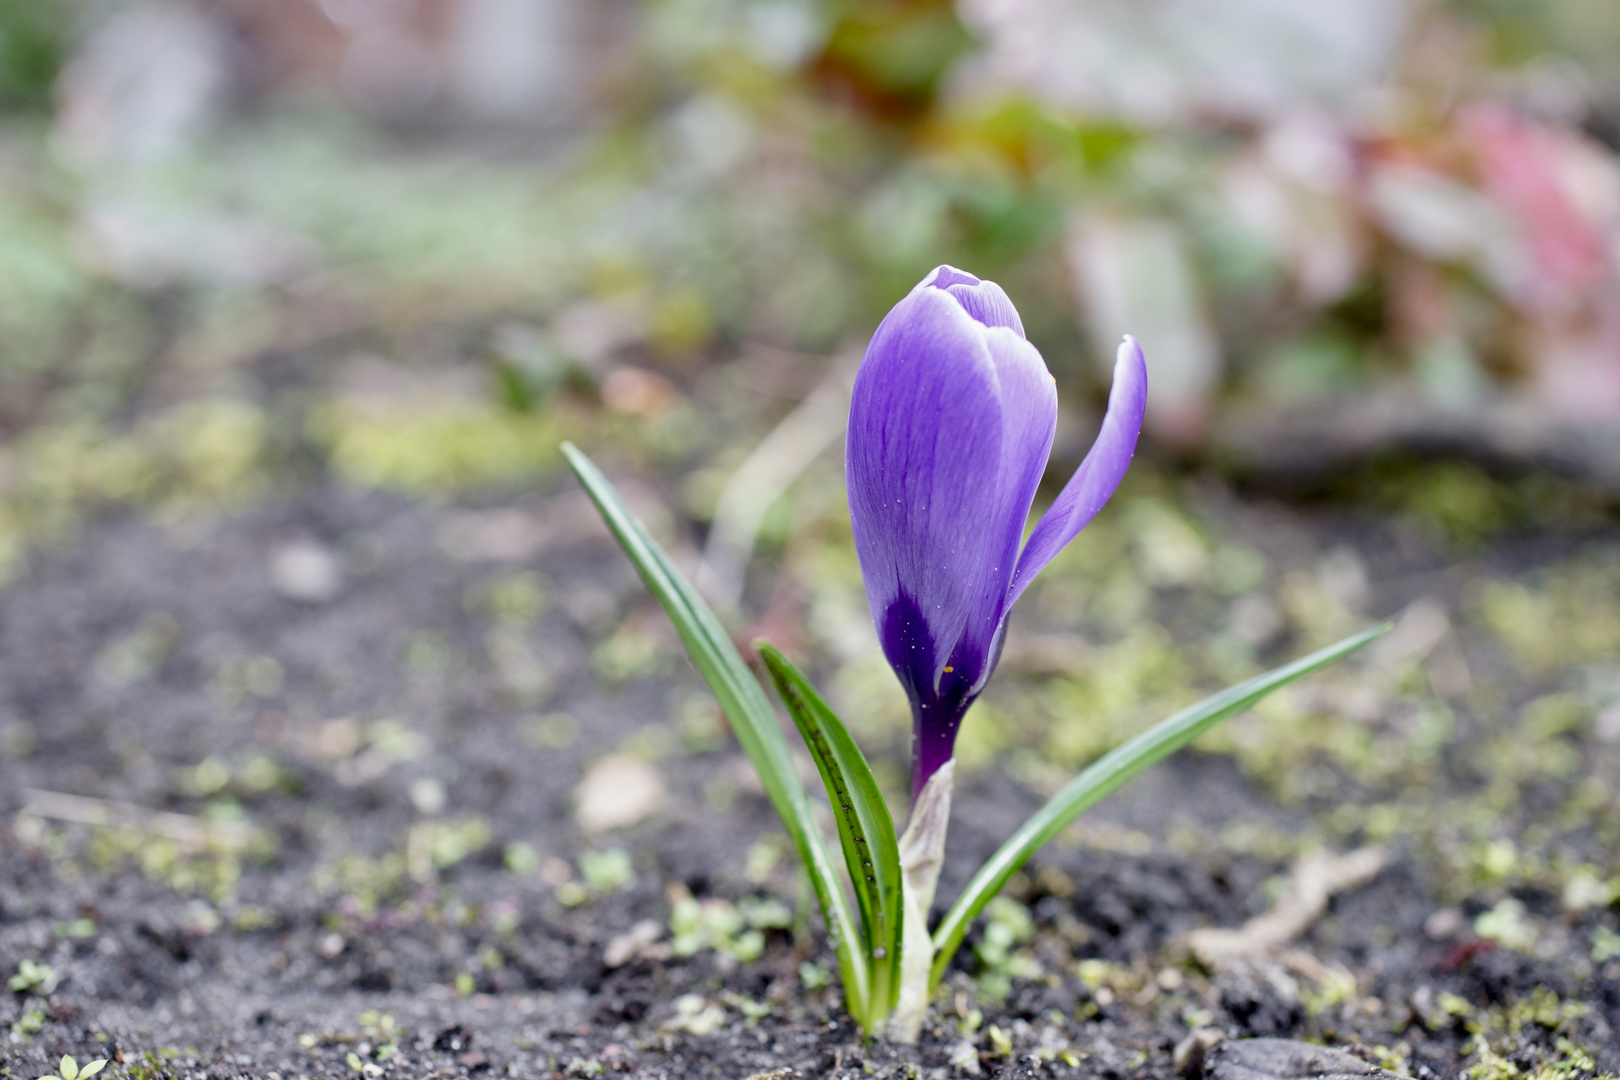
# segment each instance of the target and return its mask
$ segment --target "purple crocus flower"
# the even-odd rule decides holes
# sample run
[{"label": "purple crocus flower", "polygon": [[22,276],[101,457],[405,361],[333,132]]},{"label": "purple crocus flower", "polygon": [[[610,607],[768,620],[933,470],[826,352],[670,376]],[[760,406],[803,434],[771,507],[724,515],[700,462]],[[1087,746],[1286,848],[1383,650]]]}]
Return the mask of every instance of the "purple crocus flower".
[{"label": "purple crocus flower", "polygon": [[1146,406],[1146,369],[1140,346],[1128,335],[1119,349],[1108,407],[1099,437],[1081,465],[1019,550],[1029,513],[1053,443],[1057,410],[1056,386],[1038,351],[1025,338],[1019,315],[1000,286],[948,266],[939,266],[890,311],[873,336],[856,379],[847,436],[846,473],[854,536],[870,607],[886,657],[909,694],[914,720],[912,799],[950,758],[961,718],[985,686],[1000,656],[1009,611],[1030,582],[1097,513],[1118,486],[1133,456]]}]

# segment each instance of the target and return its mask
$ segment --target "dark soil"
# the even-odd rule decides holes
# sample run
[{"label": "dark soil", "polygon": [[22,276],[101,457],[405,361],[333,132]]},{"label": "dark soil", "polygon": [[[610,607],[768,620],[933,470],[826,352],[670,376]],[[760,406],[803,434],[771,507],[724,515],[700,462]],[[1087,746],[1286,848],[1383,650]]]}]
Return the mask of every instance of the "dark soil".
[{"label": "dark soil", "polygon": [[[608,946],[645,919],[663,930],[681,896],[737,902],[762,893],[806,912],[789,860],[750,865],[780,832],[730,740],[680,736],[672,714],[704,715],[700,685],[685,663],[611,683],[592,660],[606,628],[629,621],[663,633],[634,576],[567,486],[519,507],[533,534],[495,559],[465,558],[467,530],[500,534],[498,513],[323,486],[205,524],[157,524],[134,514],[102,518],[39,559],[0,600],[0,964],[8,977],[26,960],[49,966],[55,979],[9,992],[0,1006],[0,1075],[35,1078],[66,1054],[114,1059],[109,1075],[284,1078],[351,1074],[670,1077],[1173,1076],[1172,1051],[1197,1027],[1235,1036],[1287,1036],[1348,1048],[1415,1077],[1523,1075],[1568,1060],[1570,1078],[1620,1070],[1620,961],[1594,962],[1589,941],[1613,911],[1562,916],[1556,895],[1521,889],[1529,914],[1567,928],[1561,952],[1514,951],[1468,930],[1491,896],[1458,904],[1425,853],[1396,841],[1390,865],[1371,884],[1340,897],[1296,945],[1317,964],[1350,972],[1356,985],[1334,999],[1277,955],[1207,972],[1176,941],[1199,926],[1237,926],[1264,909],[1279,859],[1162,841],[1179,814],[1219,831],[1233,822],[1302,831],[1314,812],[1272,800],[1225,755],[1186,753],[1144,775],[1093,813],[1097,835],[1146,834],[1146,847],[1053,846],[1012,889],[1033,915],[1036,979],[1009,968],[999,1002],[980,954],[966,947],[920,1047],[865,1046],[841,1011],[835,986],[811,987],[833,964],[815,926],[767,926],[762,954],[741,960],[708,948],[682,958],[656,946],[613,968]],[[570,797],[589,763],[648,730],[678,737],[653,753],[669,788],[665,813],[619,834],[583,836]],[[1443,579],[1439,556],[1392,554],[1382,527],[1235,503],[1221,511],[1260,536],[1285,526],[1362,552],[1394,611],[1413,582]],[[942,897],[953,892],[1040,798],[995,768],[959,792]],[[320,597],[293,600],[271,583],[272,552],[294,541],[336,556],[343,580]],[[544,575],[544,608],[502,646],[495,592],[518,568]],[[613,847],[630,853],[634,880],[577,881],[580,853]],[[71,823],[31,791],[103,799],[104,823]],[[171,836],[133,808],[184,814],[192,824]],[[1514,1045],[1512,1061],[1478,1053],[1479,1031]]]}]

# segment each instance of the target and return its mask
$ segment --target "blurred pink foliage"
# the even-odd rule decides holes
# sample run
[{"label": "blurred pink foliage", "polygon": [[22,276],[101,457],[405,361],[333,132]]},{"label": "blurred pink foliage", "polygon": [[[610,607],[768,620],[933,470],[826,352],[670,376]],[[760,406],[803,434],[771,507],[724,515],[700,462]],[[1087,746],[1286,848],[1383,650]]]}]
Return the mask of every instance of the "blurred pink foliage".
[{"label": "blurred pink foliage", "polygon": [[[985,39],[984,51],[963,66],[959,87],[966,94],[1025,93],[1066,117],[1126,121],[1170,144],[1219,133],[1218,187],[1228,213],[1284,267],[1300,312],[1329,308],[1370,278],[1385,281],[1388,345],[1413,357],[1465,356],[1464,386],[1440,394],[1468,396],[1468,385],[1526,386],[1533,400],[1571,420],[1620,417],[1620,164],[1613,151],[1489,77],[1460,20],[1408,0],[1331,0],[1310,4],[1255,0],[1218,4],[1189,0],[1075,4],[1060,0],[960,0],[963,17]],[[1197,442],[1207,422],[1224,362],[1201,282],[1190,280],[1185,214],[1130,216],[1086,206],[1068,244],[1083,312],[1099,341],[1129,325],[1139,330],[1156,366],[1155,433],[1174,442]],[[1483,290],[1494,310],[1480,317],[1474,295]]]}]

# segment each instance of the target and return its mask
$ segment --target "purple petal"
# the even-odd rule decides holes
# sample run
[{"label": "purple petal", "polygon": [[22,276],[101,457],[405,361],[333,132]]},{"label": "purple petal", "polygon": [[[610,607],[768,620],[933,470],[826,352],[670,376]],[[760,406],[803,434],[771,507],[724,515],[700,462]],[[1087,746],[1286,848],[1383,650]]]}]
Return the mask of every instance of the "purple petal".
[{"label": "purple petal", "polygon": [[1014,330],[1021,339],[1025,334],[1021,319],[1010,299],[1002,288],[994,282],[986,281],[947,265],[942,265],[934,270],[919,287],[931,287],[942,290],[955,297],[971,317],[985,327],[1004,327]]},{"label": "purple petal", "polygon": [[[855,540],[875,621],[882,629],[887,609],[906,592],[928,624],[930,642],[954,641],[967,620],[988,538],[978,527],[982,490],[994,480],[1003,433],[999,409],[985,407],[996,395],[994,371],[981,332],[947,293],[920,288],[901,301],[878,328],[855,381],[846,449],[846,468]],[[904,658],[890,654],[898,668]]]},{"label": "purple petal", "polygon": [[977,285],[952,285],[946,291],[957,299],[967,313],[986,328],[1005,328],[1014,331],[1021,340],[1025,336],[1020,317],[1004,291],[997,283],[985,281]]},{"label": "purple petal", "polygon": [[1127,335],[1118,350],[1109,402],[1100,433],[1079,468],[1034,529],[1020,557],[1008,604],[1009,609],[1040,571],[1089,523],[1118,487],[1134,454],[1145,413],[1147,385],[1146,361],[1135,338]]},{"label": "purple petal", "polygon": [[939,289],[946,290],[955,285],[964,285],[973,286],[981,283],[981,278],[943,263],[924,278],[919,287],[931,286]]},{"label": "purple petal", "polygon": [[[988,331],[985,336],[998,375],[1003,432],[1001,459],[995,486],[980,493],[984,521],[996,523],[1002,530],[1000,547],[996,550],[990,587],[981,595],[966,637],[990,659],[993,645],[1011,601],[1009,588],[1019,561],[1019,551],[1029,514],[1049,457],[1056,429],[1057,398],[1054,380],[1036,348],[1003,327]],[[989,664],[973,689],[976,694],[990,674]]]}]

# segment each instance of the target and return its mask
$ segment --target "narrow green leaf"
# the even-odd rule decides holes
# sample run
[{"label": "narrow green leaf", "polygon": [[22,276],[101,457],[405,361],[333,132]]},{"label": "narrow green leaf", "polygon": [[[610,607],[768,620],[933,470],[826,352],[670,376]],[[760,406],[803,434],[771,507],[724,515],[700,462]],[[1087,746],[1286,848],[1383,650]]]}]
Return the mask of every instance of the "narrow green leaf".
[{"label": "narrow green leaf", "polygon": [[833,807],[843,851],[862,919],[866,955],[871,977],[868,1029],[883,1019],[892,1007],[898,984],[902,915],[898,840],[888,807],[861,751],[841,721],[789,659],[766,641],[756,645],[768,672],[815,761]]},{"label": "narrow green leaf", "polygon": [[1169,755],[1215,725],[1246,710],[1276,689],[1314,672],[1354,652],[1391,629],[1385,623],[1206,698],[1114,749],[1076,776],[1015,832],[975,874],[934,932],[936,954],[931,982],[937,985],[975,917],[1029,857],[1078,816],[1143,769]]},{"label": "narrow green leaf", "polygon": [[564,442],[561,451],[608,526],[676,628],[695,666],[714,692],[804,864],[823,911],[840,965],[849,1010],[858,1017],[868,1014],[869,974],[861,949],[854,917],[825,842],[813,819],[809,798],[795,771],[785,737],[762,687],[744,662],[718,618],[638,521],[630,514],[610,482],[579,448]]}]

